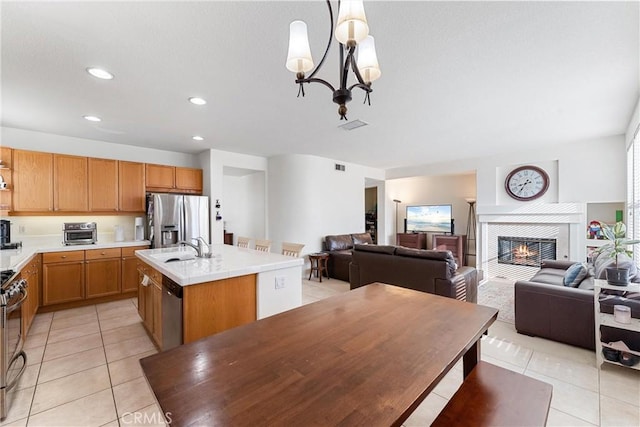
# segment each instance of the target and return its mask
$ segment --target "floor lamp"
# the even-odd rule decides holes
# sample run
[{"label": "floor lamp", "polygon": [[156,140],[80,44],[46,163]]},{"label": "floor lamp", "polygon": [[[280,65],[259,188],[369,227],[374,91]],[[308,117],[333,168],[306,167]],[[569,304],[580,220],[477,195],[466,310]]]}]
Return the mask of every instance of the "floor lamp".
[{"label": "floor lamp", "polygon": [[398,235],[397,228],[398,211],[398,207],[399,203],[403,203],[401,201],[397,199],[393,199],[393,201],[396,205],[395,214],[395,226],[396,244],[397,244]]}]

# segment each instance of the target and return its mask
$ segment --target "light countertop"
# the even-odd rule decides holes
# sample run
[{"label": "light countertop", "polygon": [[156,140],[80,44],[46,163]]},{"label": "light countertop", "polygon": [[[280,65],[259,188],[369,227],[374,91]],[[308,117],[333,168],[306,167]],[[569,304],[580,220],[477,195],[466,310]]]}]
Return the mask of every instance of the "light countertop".
[{"label": "light countertop", "polygon": [[[136,251],[136,256],[164,275],[168,277],[178,284],[184,286],[269,271],[302,266],[304,262],[303,258],[297,258],[274,253],[269,253],[223,244],[214,244],[210,246],[212,258],[196,258],[194,249],[190,247],[177,247]],[[166,262],[169,258],[190,259]]]},{"label": "light countertop", "polygon": [[[111,238],[98,235],[98,241],[96,244],[82,245],[73,245],[67,246],[62,243],[61,236],[42,236],[22,238],[22,247],[14,250],[0,250],[0,270],[4,270],[11,269],[19,271],[38,253],[65,251],[69,251],[99,249],[118,247],[145,246],[151,245],[149,240],[135,241],[130,240],[122,241],[115,241]],[[17,238],[12,240],[19,241]]]}]

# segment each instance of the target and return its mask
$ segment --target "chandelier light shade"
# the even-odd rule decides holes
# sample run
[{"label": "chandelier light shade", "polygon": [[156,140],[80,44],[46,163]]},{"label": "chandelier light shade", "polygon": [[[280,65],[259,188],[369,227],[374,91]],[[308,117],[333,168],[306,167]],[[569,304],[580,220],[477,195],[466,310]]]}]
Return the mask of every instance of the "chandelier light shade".
[{"label": "chandelier light shade", "polygon": [[357,66],[365,83],[370,83],[378,79],[381,75],[381,71],[379,66],[375,49],[375,42],[373,36],[367,36],[360,44],[358,47],[358,51]]},{"label": "chandelier light shade", "polygon": [[359,43],[367,37],[369,33],[369,29],[365,14],[363,1],[353,0],[343,0],[340,4],[338,18],[335,33],[335,37],[340,43],[349,47]]},{"label": "chandelier light shade", "polygon": [[[381,76],[373,37],[369,35],[369,29],[362,1],[352,0],[338,1],[339,12],[334,34],[334,17],[333,10],[330,0],[326,0],[330,21],[329,39],[323,57],[315,68],[310,51],[306,24],[302,21],[293,21],[290,25],[289,47],[286,68],[297,75],[295,81],[299,86],[298,96],[305,96],[304,84],[311,83],[321,83],[333,92],[333,102],[339,105],[338,112],[341,120],[346,120],[347,109],[345,104],[352,100],[352,89],[359,88],[365,92],[364,102],[370,104],[371,83]],[[339,73],[340,85],[336,88],[326,80],[314,77],[325,61],[334,36],[339,43],[339,55],[340,68]],[[356,81],[348,87],[349,71],[352,71]],[[305,74],[310,71],[309,77]]]},{"label": "chandelier light shade", "polygon": [[303,21],[296,20],[290,24],[290,31],[288,55],[286,63],[286,68],[291,71],[297,73],[305,73],[311,70],[314,66],[312,58],[308,39],[307,26]]}]

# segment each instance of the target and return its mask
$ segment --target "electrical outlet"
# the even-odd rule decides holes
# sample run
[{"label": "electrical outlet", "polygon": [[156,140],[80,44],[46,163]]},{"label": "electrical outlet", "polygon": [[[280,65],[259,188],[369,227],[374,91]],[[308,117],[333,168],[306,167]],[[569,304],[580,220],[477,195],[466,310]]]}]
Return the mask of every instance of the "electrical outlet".
[{"label": "electrical outlet", "polygon": [[275,278],[275,289],[281,289],[285,288],[285,276],[280,276]]},{"label": "electrical outlet", "polygon": [[18,230],[20,234],[24,234],[26,231],[26,227],[24,225],[20,225]]}]

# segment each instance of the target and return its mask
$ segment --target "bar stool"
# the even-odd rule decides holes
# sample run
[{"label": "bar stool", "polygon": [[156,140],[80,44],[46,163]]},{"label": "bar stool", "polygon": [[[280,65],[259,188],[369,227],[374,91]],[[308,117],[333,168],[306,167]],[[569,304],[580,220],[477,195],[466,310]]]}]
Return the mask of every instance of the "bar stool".
[{"label": "bar stool", "polygon": [[298,257],[299,257],[301,252],[305,245],[303,244],[299,244],[287,242],[283,242],[282,245],[282,254],[287,256]]},{"label": "bar stool", "polygon": [[256,240],[255,249],[258,251],[266,252],[270,252],[271,246],[271,240],[257,239]]},{"label": "bar stool", "polygon": [[327,264],[328,265],[329,254],[325,253],[313,253],[308,255],[309,257],[311,267],[310,271],[309,280],[311,280],[312,275],[315,270],[316,274],[316,277],[319,277],[319,281],[322,282],[322,278],[323,272],[327,274],[327,279],[329,279]]}]

